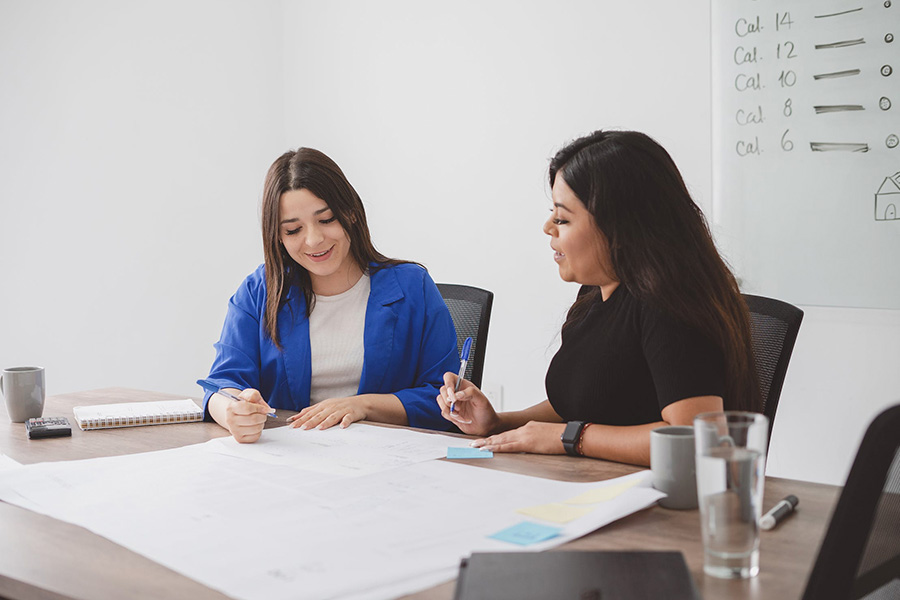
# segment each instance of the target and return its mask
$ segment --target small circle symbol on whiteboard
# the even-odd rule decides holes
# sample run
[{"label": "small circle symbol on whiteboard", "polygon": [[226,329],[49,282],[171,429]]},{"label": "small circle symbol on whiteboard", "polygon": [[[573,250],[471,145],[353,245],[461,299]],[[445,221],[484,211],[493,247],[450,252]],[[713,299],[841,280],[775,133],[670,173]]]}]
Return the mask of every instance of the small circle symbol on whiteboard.
[{"label": "small circle symbol on whiteboard", "polygon": [[879,101],[879,106],[881,110],[885,110],[885,111],[890,109],[892,104],[891,103],[890,99],[886,97],[881,97]]},{"label": "small circle symbol on whiteboard", "polygon": [[894,35],[892,33],[889,33],[885,34],[884,39],[886,43],[892,43],[894,39]]},{"label": "small circle symbol on whiteboard", "polygon": [[896,134],[891,134],[886,138],[886,142],[887,147],[892,149],[896,147],[900,144],[900,139]]},{"label": "small circle symbol on whiteboard", "polygon": [[884,65],[881,69],[881,74],[886,77],[891,75],[893,70],[891,66],[889,65]]},{"label": "small circle symbol on whiteboard", "polygon": [[884,7],[886,8],[890,8],[892,3],[891,0],[885,0],[884,3]]}]

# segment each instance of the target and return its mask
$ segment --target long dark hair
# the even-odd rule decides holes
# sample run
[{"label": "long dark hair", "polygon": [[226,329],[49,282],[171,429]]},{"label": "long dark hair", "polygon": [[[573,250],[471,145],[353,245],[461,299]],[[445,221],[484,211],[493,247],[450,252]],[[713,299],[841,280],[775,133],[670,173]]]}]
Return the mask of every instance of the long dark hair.
[{"label": "long dark hair", "polygon": [[267,173],[264,186],[261,220],[267,290],[267,295],[264,328],[277,347],[281,349],[277,320],[280,309],[285,303],[291,286],[298,286],[306,302],[306,317],[310,315],[316,304],[309,272],[291,258],[281,243],[280,220],[280,199],[285,192],[304,189],[308,190],[327,204],[350,239],[350,255],[364,273],[389,265],[407,262],[387,258],[376,250],[371,240],[364,208],[361,199],[340,168],[333,160],[318,150],[306,148],[285,152],[272,164]]},{"label": "long dark hair", "polygon": [[[704,216],[692,199],[672,158],[655,140],[642,133],[630,131],[597,131],[572,142],[557,153],[549,165],[549,180],[552,187],[558,174],[584,204],[607,241],[616,278],[637,299],[698,330],[722,350],[725,361],[726,389],[725,408],[759,411],[761,407],[751,343],[749,313],[734,276],[717,251]],[[581,319],[601,291],[596,288],[580,296],[570,308],[564,328]]]}]

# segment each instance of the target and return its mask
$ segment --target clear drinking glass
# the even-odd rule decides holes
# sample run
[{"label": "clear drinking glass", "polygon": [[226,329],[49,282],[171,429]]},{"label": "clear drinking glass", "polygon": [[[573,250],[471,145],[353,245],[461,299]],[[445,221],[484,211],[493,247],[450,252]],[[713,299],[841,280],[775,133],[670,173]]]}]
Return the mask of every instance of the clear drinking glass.
[{"label": "clear drinking glass", "polygon": [[707,575],[728,579],[753,577],[759,573],[759,522],[763,497],[765,464],[769,423],[767,417],[759,413],[726,411],[700,414],[694,420],[696,456],[696,474],[704,553],[704,571]]}]

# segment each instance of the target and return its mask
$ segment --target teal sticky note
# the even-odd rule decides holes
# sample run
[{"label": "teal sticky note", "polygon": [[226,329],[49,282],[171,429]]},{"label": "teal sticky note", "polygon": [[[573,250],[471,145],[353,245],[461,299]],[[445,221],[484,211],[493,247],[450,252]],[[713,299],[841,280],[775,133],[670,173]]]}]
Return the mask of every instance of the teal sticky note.
[{"label": "teal sticky note", "polygon": [[448,447],[447,454],[447,459],[493,458],[493,452],[488,450],[483,450],[479,448],[465,447]]},{"label": "teal sticky note", "polygon": [[544,541],[552,538],[560,534],[561,528],[537,524],[528,521],[524,521],[518,524],[500,531],[488,537],[502,541],[516,544],[524,546]]}]

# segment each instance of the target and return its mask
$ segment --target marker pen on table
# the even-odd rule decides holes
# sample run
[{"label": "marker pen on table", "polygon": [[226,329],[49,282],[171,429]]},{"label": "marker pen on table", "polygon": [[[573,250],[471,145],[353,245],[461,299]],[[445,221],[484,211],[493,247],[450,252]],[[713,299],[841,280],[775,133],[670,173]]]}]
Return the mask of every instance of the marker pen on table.
[{"label": "marker pen on table", "polygon": [[794,511],[799,502],[798,498],[794,495],[789,495],[779,502],[768,512],[760,518],[759,525],[761,529],[770,530],[773,528],[785,518]]},{"label": "marker pen on table", "polygon": [[468,361],[472,344],[472,338],[468,336],[464,342],[461,357],[459,373],[458,374],[458,378],[451,396],[450,411],[452,414],[455,409],[455,398],[461,382],[464,376]]},{"label": "marker pen on table", "polygon": [[[216,385],[208,380],[201,379],[195,382],[208,391],[222,395],[235,401],[241,402],[246,401],[237,396],[220,388]],[[267,413],[267,416],[271,418],[277,418],[276,413]]]}]

